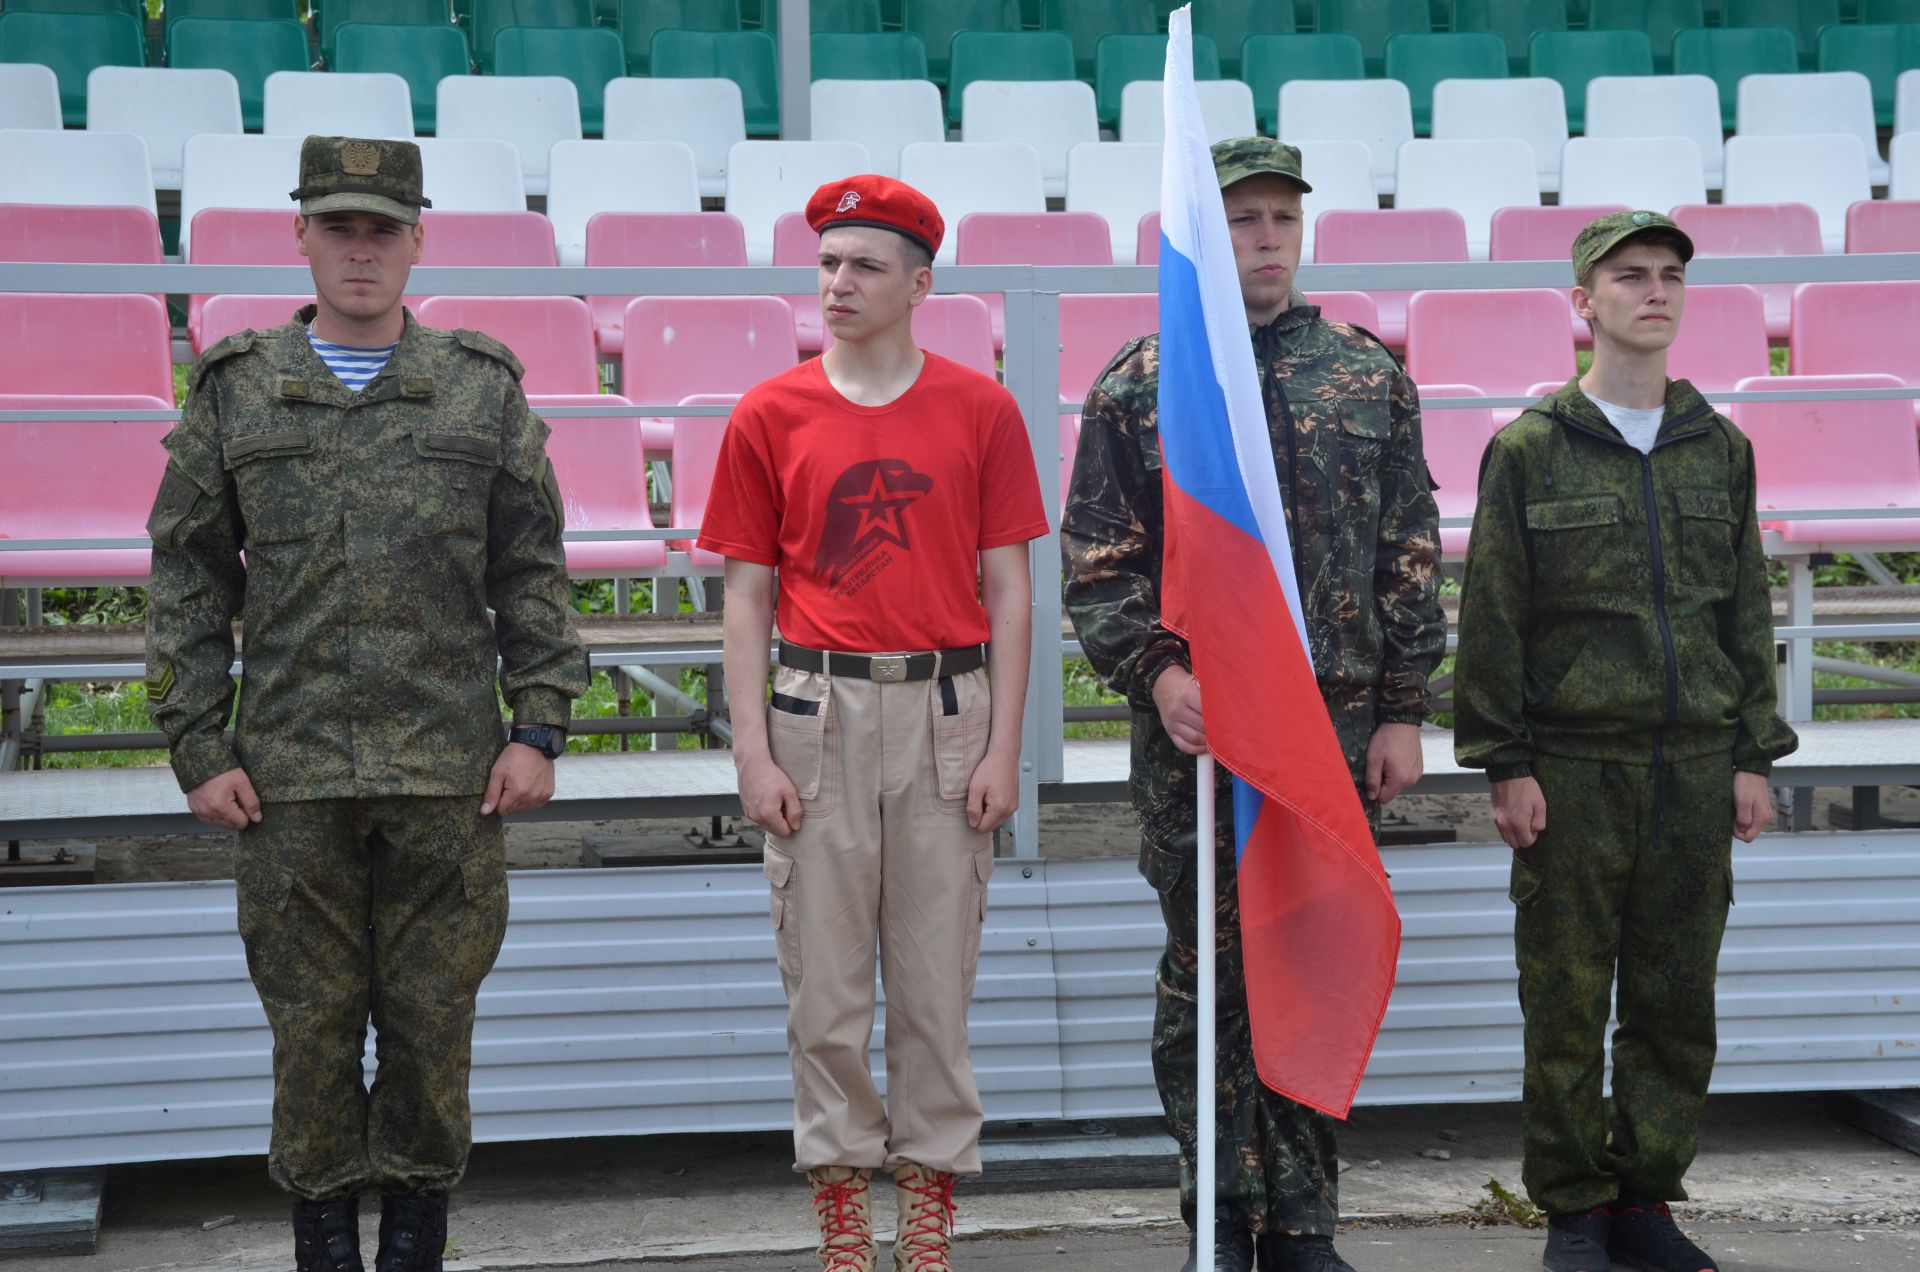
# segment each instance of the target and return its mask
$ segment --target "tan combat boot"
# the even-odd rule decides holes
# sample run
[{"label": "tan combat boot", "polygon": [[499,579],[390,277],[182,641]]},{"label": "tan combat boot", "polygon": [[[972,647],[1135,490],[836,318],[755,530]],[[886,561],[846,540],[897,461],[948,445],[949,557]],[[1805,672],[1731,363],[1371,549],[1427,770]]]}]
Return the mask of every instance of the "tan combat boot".
[{"label": "tan combat boot", "polygon": [[814,1190],[813,1204],[820,1224],[821,1242],[817,1250],[824,1272],[874,1272],[877,1251],[873,1236],[869,1200],[871,1171],[848,1167],[824,1167],[808,1171],[808,1179]]},{"label": "tan combat boot", "polygon": [[958,1176],[907,1162],[895,1173],[898,1217],[893,1253],[894,1272],[951,1272],[951,1255],[954,1220],[953,1195]]}]

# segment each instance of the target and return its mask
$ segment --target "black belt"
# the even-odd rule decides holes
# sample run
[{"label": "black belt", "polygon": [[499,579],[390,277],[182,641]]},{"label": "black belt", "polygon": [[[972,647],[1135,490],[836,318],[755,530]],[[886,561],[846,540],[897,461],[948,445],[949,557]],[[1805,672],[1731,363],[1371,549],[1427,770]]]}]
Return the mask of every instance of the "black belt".
[{"label": "black belt", "polygon": [[822,672],[885,683],[931,679],[937,673],[943,676],[963,674],[983,667],[985,660],[984,646],[977,645],[928,653],[893,655],[865,655],[836,652],[830,653],[784,642],[780,645],[778,661],[781,665],[803,671]]}]

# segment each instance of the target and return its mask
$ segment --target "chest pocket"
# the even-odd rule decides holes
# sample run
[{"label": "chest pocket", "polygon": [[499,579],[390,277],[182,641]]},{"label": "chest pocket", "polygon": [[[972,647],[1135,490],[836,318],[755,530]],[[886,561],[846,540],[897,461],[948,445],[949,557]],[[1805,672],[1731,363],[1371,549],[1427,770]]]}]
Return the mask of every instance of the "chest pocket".
[{"label": "chest pocket", "polygon": [[1535,554],[1536,586],[1538,591],[1566,596],[1605,591],[1622,587],[1625,567],[1624,503],[1616,493],[1604,493],[1529,502],[1526,507],[1526,520]]},{"label": "chest pocket", "polygon": [[1674,491],[1680,543],[1680,582],[1686,586],[1706,589],[1719,596],[1731,595],[1735,579],[1735,518],[1730,496],[1722,489],[1682,488]]},{"label": "chest pocket", "polygon": [[497,440],[468,434],[418,430],[412,436],[422,475],[414,494],[414,515],[421,532],[430,535],[457,535],[485,538],[492,478],[501,458]]},{"label": "chest pocket", "polygon": [[316,472],[315,439],[311,429],[293,428],[243,435],[226,440],[222,449],[223,467],[231,474],[246,528],[249,547],[311,538],[330,513]]}]

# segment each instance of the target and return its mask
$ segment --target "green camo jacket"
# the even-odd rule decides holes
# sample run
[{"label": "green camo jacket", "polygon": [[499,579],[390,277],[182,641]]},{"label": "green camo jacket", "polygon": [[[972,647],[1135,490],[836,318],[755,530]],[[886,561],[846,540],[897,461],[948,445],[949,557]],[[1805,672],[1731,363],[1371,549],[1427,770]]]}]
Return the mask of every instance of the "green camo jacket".
[{"label": "green camo jacket", "polygon": [[[358,395],[340,382],[308,344],[309,308],[281,328],[240,333],[207,350],[194,369],[181,423],[165,440],[171,456],[147,527],[154,542],[147,651],[150,712],[169,740],[175,776],[186,790],[239,764],[263,801],[480,793],[504,741],[495,682],[521,722],[565,725],[590,673],[568,604],[559,491],[545,453],[546,426],[528,409],[514,355],[485,335],[423,328],[408,313],[402,338],[384,369]],[[233,702],[231,622],[245,623],[244,672],[234,750],[221,736]]]},{"label": "green camo jacket", "polygon": [[[1422,450],[1417,391],[1401,366],[1377,340],[1360,328],[1327,322],[1296,293],[1292,307],[1251,333],[1318,684],[1351,768],[1360,771],[1371,735],[1380,722],[1417,723],[1425,717],[1427,680],[1444,649],[1445,626],[1438,600],[1437,514]],[[1151,696],[1152,684],[1169,665],[1189,665],[1185,643],[1161,626],[1159,596],[1163,541],[1162,457],[1157,434],[1158,337],[1150,336],[1125,346],[1085,401],[1073,475],[1062,518],[1065,605],[1094,671],[1132,707],[1130,788],[1147,837],[1165,844],[1193,834],[1194,759],[1177,751],[1163,728]],[[1220,800],[1222,823],[1230,815],[1231,799]]]},{"label": "green camo jacket", "polygon": [[1631,763],[1731,752],[1738,769],[1763,774],[1798,742],[1775,708],[1774,648],[1766,566],[1756,519],[1753,454],[1748,440],[1683,380],[1669,382],[1664,420],[1650,455],[1629,446],[1575,381],[1537,403],[1497,434],[1486,451],[1467,559],[1455,683],[1457,759],[1499,781],[1528,774],[1534,753]]}]

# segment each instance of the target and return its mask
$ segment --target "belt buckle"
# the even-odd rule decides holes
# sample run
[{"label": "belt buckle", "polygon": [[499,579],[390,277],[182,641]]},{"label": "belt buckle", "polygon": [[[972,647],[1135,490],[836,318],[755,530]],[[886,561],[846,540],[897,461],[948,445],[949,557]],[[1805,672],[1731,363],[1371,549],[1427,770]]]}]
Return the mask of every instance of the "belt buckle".
[{"label": "belt buckle", "polygon": [[869,676],[872,681],[884,683],[904,682],[907,678],[908,658],[903,655],[872,657],[869,662]]}]

